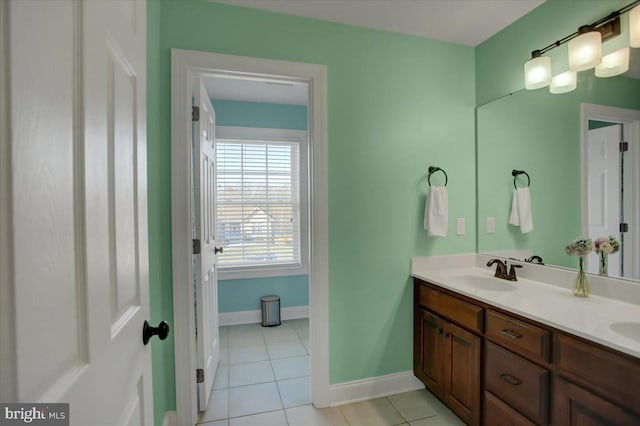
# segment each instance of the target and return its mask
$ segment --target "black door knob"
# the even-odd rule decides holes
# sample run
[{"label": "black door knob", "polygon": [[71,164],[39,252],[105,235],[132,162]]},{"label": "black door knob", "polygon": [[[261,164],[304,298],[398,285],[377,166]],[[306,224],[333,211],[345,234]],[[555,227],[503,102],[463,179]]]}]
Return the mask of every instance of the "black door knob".
[{"label": "black door knob", "polygon": [[224,248],[222,247],[218,247],[217,245],[214,249],[214,254],[222,253],[224,252]]},{"label": "black door knob", "polygon": [[165,340],[169,334],[170,328],[167,322],[163,321],[159,323],[158,327],[152,327],[146,319],[143,326],[143,341],[144,345],[147,345],[149,341],[152,336],[157,335],[160,340]]}]

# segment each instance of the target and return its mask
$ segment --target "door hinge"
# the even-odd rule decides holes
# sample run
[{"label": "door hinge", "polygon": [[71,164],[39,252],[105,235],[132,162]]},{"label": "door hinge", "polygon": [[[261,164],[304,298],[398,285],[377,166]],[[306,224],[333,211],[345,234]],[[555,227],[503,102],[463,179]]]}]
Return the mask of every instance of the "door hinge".
[{"label": "door hinge", "polygon": [[194,239],[193,238],[192,243],[193,251],[192,249],[193,254],[200,254],[201,252],[201,241],[198,239]]},{"label": "door hinge", "polygon": [[195,122],[199,121],[200,113],[199,107],[197,106],[193,106],[192,109],[192,121]]},{"label": "door hinge", "polygon": [[620,152],[624,152],[628,151],[629,147],[629,146],[628,142],[620,142],[619,146],[619,150]]},{"label": "door hinge", "polygon": [[205,379],[204,369],[197,369],[196,371],[196,375],[197,383],[204,383]]},{"label": "door hinge", "polygon": [[619,230],[619,232],[624,233],[628,232],[628,224],[626,223],[620,223]]}]

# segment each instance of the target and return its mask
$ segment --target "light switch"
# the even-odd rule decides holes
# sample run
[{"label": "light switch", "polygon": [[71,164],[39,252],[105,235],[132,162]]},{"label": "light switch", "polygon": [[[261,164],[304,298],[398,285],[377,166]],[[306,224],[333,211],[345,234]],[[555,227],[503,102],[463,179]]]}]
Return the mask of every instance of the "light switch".
[{"label": "light switch", "polygon": [[491,234],[495,233],[495,217],[487,217],[486,226],[486,230],[487,234]]},{"label": "light switch", "polygon": [[456,223],[456,231],[457,235],[464,235],[465,231],[465,219],[463,218],[457,218]]}]

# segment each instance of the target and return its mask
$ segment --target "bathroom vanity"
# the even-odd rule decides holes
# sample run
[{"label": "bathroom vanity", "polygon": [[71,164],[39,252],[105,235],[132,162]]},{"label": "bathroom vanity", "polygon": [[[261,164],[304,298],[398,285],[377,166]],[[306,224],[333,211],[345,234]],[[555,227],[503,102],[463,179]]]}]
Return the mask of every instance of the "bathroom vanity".
[{"label": "bathroom vanity", "polygon": [[414,372],[427,388],[469,425],[640,425],[640,343],[611,331],[611,324],[633,324],[630,319],[640,322],[640,306],[596,296],[587,300],[572,297],[570,290],[525,279],[513,283],[493,277],[489,269],[475,266],[455,269],[411,267],[414,278]]}]

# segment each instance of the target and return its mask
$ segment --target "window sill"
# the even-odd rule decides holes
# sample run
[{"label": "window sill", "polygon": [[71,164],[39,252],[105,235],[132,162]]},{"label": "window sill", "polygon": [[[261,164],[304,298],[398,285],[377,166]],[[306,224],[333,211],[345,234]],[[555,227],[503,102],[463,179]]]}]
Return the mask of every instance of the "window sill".
[{"label": "window sill", "polygon": [[218,280],[227,280],[250,279],[276,277],[285,276],[308,275],[308,267],[305,265],[276,265],[272,266],[235,267],[218,268],[217,275]]}]

